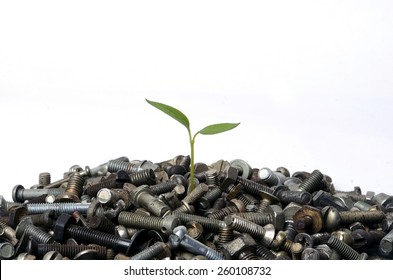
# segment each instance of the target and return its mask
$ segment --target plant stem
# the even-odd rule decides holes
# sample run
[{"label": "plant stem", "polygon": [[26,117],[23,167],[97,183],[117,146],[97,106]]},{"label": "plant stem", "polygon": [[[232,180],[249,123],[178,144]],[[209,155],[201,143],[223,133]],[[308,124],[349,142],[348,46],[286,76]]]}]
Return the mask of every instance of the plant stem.
[{"label": "plant stem", "polygon": [[190,173],[190,179],[189,177],[190,184],[189,182],[190,192],[194,190],[194,146],[196,134],[192,138],[191,131],[188,129],[190,143],[191,153]]}]

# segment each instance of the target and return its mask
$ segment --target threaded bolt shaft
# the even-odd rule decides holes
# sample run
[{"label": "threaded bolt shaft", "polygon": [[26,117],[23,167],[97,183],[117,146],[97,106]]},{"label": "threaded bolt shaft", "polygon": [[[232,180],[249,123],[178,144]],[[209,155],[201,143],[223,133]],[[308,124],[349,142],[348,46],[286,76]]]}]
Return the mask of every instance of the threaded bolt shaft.
[{"label": "threaded bolt shaft", "polygon": [[107,250],[106,247],[98,245],[70,245],[54,243],[55,244],[38,244],[37,243],[36,248],[31,249],[34,251],[28,253],[33,254],[40,258],[44,256],[47,252],[52,251],[56,251],[58,252],[65,257],[72,259],[79,253],[88,249],[94,249],[98,254],[101,260],[102,259],[106,259]]},{"label": "threaded bolt shaft", "polygon": [[266,260],[275,260],[276,258],[276,257],[271,251],[261,244],[257,244],[255,247],[255,254],[261,258],[261,259]]},{"label": "threaded bolt shaft", "polygon": [[247,179],[245,179],[239,176],[237,179],[236,183],[239,183],[243,185],[245,187],[242,189],[246,192],[255,196],[259,196],[260,192],[263,191],[268,193],[273,194],[273,189],[270,188],[266,186]]},{"label": "threaded bolt shaft", "polygon": [[95,244],[108,247],[115,250],[123,252],[128,253],[131,243],[130,239],[125,239],[106,233],[83,227],[75,225],[69,225],[65,230],[66,235],[82,242],[86,242],[90,244]]},{"label": "threaded bolt shaft", "polygon": [[107,170],[112,173],[121,170],[123,170],[129,173],[134,172],[134,168],[133,168],[135,164],[127,161],[117,160],[110,160],[108,163]]},{"label": "threaded bolt shaft", "polygon": [[271,214],[267,213],[260,213],[250,212],[244,213],[241,212],[237,213],[231,214],[231,216],[235,216],[240,217],[258,225],[263,226],[269,224],[275,224],[274,219],[274,218]]},{"label": "threaded bolt shaft", "polygon": [[189,193],[182,201],[183,201],[189,204],[193,204],[194,203],[206,193],[209,189],[208,185],[207,185],[203,183],[200,184],[194,188],[194,190]]},{"label": "threaded bolt shaft", "polygon": [[166,234],[170,234],[175,227],[179,224],[179,220],[173,215],[162,217],[164,218],[152,216],[145,216],[139,215],[131,212],[121,211],[118,217],[119,224],[127,227],[138,228],[150,229],[160,231]]},{"label": "threaded bolt shaft", "polygon": [[157,195],[169,192],[171,191],[176,187],[178,183],[173,181],[169,181],[154,185],[150,185],[149,188],[152,193],[152,194]]},{"label": "threaded bolt shaft", "polygon": [[151,169],[146,169],[144,170],[138,171],[129,175],[130,181],[133,185],[137,186],[146,185],[151,185],[155,184],[156,180],[156,176],[153,170]]},{"label": "threaded bolt shaft", "polygon": [[224,220],[228,226],[230,226],[236,231],[237,231],[250,234],[251,236],[259,239],[263,239],[265,235],[265,229],[261,226],[243,218],[236,216],[227,216]]},{"label": "threaded bolt shaft", "polygon": [[18,240],[16,236],[16,231],[11,227],[4,222],[0,220],[0,227],[2,234],[3,235],[15,246],[18,242]]},{"label": "threaded bolt shaft", "polygon": [[18,231],[18,227],[21,226],[22,222],[18,225],[18,226],[16,230],[17,236],[20,235],[19,238],[22,236],[23,232],[28,236],[29,236],[39,243],[45,243],[43,244],[53,243],[54,241],[53,237],[43,230],[31,224],[26,225],[23,231]]},{"label": "threaded bolt shaft", "polygon": [[39,203],[37,204],[26,204],[26,209],[27,207],[28,214],[39,214],[49,210],[53,210],[56,215],[61,215],[59,214],[66,213],[71,214],[76,211],[80,212],[82,214],[86,214],[90,204],[84,203]]},{"label": "threaded bolt shaft", "polygon": [[362,255],[367,258],[367,254],[365,253],[360,254],[355,250],[349,246],[349,245],[333,236],[332,235],[326,243],[331,249],[335,249],[344,259],[351,260],[357,260],[362,258]]},{"label": "threaded bolt shaft", "polygon": [[224,244],[233,240],[234,239],[234,235],[233,228],[230,226],[226,225],[221,227],[220,226],[218,239],[217,243],[217,247],[219,248]]},{"label": "threaded bolt shaft", "polygon": [[14,187],[13,192],[13,201],[22,203],[27,200],[31,200],[35,198],[39,197],[43,195],[51,195],[58,196],[64,193],[66,191],[62,188],[46,189],[24,189],[22,185],[18,185]]},{"label": "threaded bolt shaft", "polygon": [[224,222],[220,220],[213,219],[197,215],[181,213],[177,213],[173,215],[178,218],[184,224],[191,221],[194,221],[202,225],[203,228],[207,231],[212,231],[218,233],[220,228],[220,227],[225,226],[225,222]]},{"label": "threaded bolt shaft", "polygon": [[347,225],[356,222],[360,222],[364,224],[374,224],[381,223],[386,217],[385,213],[382,211],[341,211],[339,213],[341,220],[341,224],[343,225]]},{"label": "threaded bolt shaft", "polygon": [[233,206],[229,206],[222,208],[222,209],[215,212],[206,216],[209,218],[215,219],[219,220],[229,215],[229,214],[239,212],[238,208],[236,206],[232,205]]},{"label": "threaded bolt shaft", "polygon": [[51,176],[49,172],[43,172],[39,174],[39,185],[44,186],[46,186],[50,184],[51,182]]},{"label": "threaded bolt shaft", "polygon": [[105,179],[100,182],[93,184],[85,189],[85,194],[90,196],[91,197],[95,197],[100,190],[105,188],[110,189],[115,188],[117,187],[116,176],[110,176],[106,179]]},{"label": "threaded bolt shaft", "polygon": [[309,177],[302,182],[299,186],[298,188],[303,191],[311,193],[317,190],[324,176],[323,175],[319,170],[314,170]]},{"label": "threaded bolt shaft", "polygon": [[156,256],[164,254],[167,256],[170,256],[170,250],[169,245],[163,242],[156,242],[151,246],[141,251],[135,255],[130,258],[130,260],[150,260],[155,258]]}]

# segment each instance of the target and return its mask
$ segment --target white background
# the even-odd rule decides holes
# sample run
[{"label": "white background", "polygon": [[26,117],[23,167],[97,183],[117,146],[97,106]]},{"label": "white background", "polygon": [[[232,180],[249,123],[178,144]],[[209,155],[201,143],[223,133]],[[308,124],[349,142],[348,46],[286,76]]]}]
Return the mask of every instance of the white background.
[{"label": "white background", "polygon": [[354,186],[360,186],[364,192],[371,190],[391,194],[393,103],[393,3],[388,1],[83,1],[0,1],[0,119],[1,125],[0,150],[1,194],[10,199],[13,186],[20,183],[27,188],[37,183],[39,172],[51,172],[53,180],[60,179],[70,166],[76,164],[93,167],[118,156],[127,156],[131,159],[163,161],[180,154],[190,154],[186,129],[145,102],[146,98],[171,105],[183,111],[189,118],[194,132],[209,124],[220,122],[242,122],[238,128],[220,135],[196,137],[196,161],[210,163],[220,159],[230,160],[242,158],[255,168],[285,166],[292,172],[318,169],[331,176],[337,189],[352,190]]}]

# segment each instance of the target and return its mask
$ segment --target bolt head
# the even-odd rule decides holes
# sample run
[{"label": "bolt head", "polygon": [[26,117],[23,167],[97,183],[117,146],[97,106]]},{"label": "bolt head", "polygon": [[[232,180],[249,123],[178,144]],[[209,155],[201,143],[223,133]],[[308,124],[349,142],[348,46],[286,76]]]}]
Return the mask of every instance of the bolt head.
[{"label": "bolt head", "polygon": [[263,239],[261,243],[266,247],[269,247],[273,241],[275,236],[275,229],[274,225],[270,224],[268,224],[263,227],[265,230],[265,234]]},{"label": "bolt head", "polygon": [[170,244],[170,247],[174,249],[175,248],[179,247],[182,240],[187,233],[187,230],[185,226],[178,226],[173,229],[173,233],[169,236],[168,240]]},{"label": "bolt head", "polygon": [[321,212],[324,218],[324,224],[325,222],[324,228],[325,226],[326,231],[331,232],[337,229],[339,226],[341,222],[341,218],[338,210],[333,207],[327,206],[322,209]]},{"label": "bolt head", "polygon": [[19,197],[19,193],[20,191],[26,189],[21,185],[17,185],[13,188],[12,193],[12,197],[14,202],[22,202],[22,203],[24,202],[22,198]]},{"label": "bolt head", "polygon": [[276,230],[281,230],[284,228],[285,218],[284,212],[282,208],[278,205],[269,205],[271,206],[267,208],[267,210],[273,217],[273,225]]},{"label": "bolt head", "polygon": [[171,215],[169,216],[165,216],[162,221],[163,228],[162,226],[161,230],[162,232],[167,235],[171,234],[176,228],[180,224],[180,220],[176,217]]},{"label": "bolt head", "polygon": [[248,249],[253,250],[255,249],[256,241],[248,234],[242,234],[237,238],[232,241],[226,243],[222,245],[222,253],[229,259],[236,259],[239,254],[243,251]]},{"label": "bolt head", "polygon": [[246,179],[250,178],[252,171],[252,170],[249,164],[245,161],[241,159],[236,159],[231,161],[230,160],[230,165],[238,170],[238,175],[245,179]]},{"label": "bolt head", "polygon": [[[305,232],[307,231],[311,233],[316,233],[320,231],[322,229],[323,225],[323,220],[322,215],[320,210],[316,208],[311,206],[305,205],[306,206],[302,206],[294,215],[293,218],[296,230],[300,233],[301,232]],[[307,226],[307,228],[303,228],[297,225],[300,225],[304,219],[308,219],[312,222],[311,225]]]},{"label": "bolt head", "polygon": [[73,220],[72,216],[66,213],[62,213],[57,219],[54,228],[54,240],[58,242],[62,242],[65,238],[65,230],[69,224],[70,224],[74,221]]},{"label": "bolt head", "polygon": [[31,217],[27,216],[21,220],[16,228],[16,236],[19,240],[23,234],[24,233],[27,226],[33,224]]},{"label": "bolt head", "polygon": [[221,188],[224,189],[226,189],[231,185],[236,183],[238,176],[238,171],[235,167],[229,166],[226,168],[225,168],[222,174]]}]

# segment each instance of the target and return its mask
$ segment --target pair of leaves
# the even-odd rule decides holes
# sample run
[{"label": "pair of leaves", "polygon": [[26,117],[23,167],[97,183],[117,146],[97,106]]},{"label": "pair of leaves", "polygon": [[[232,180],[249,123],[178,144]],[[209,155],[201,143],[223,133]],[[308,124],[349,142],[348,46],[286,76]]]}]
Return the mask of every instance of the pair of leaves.
[{"label": "pair of leaves", "polygon": [[[165,104],[148,100],[147,98],[146,100],[147,102],[154,107],[160,110],[166,114],[173,118],[186,127],[189,132],[190,132],[190,123],[187,117],[179,110],[175,108]],[[197,132],[194,137],[198,134],[209,135],[211,135],[221,133],[235,128],[241,123],[219,123],[217,124],[209,125],[202,129]]]}]

